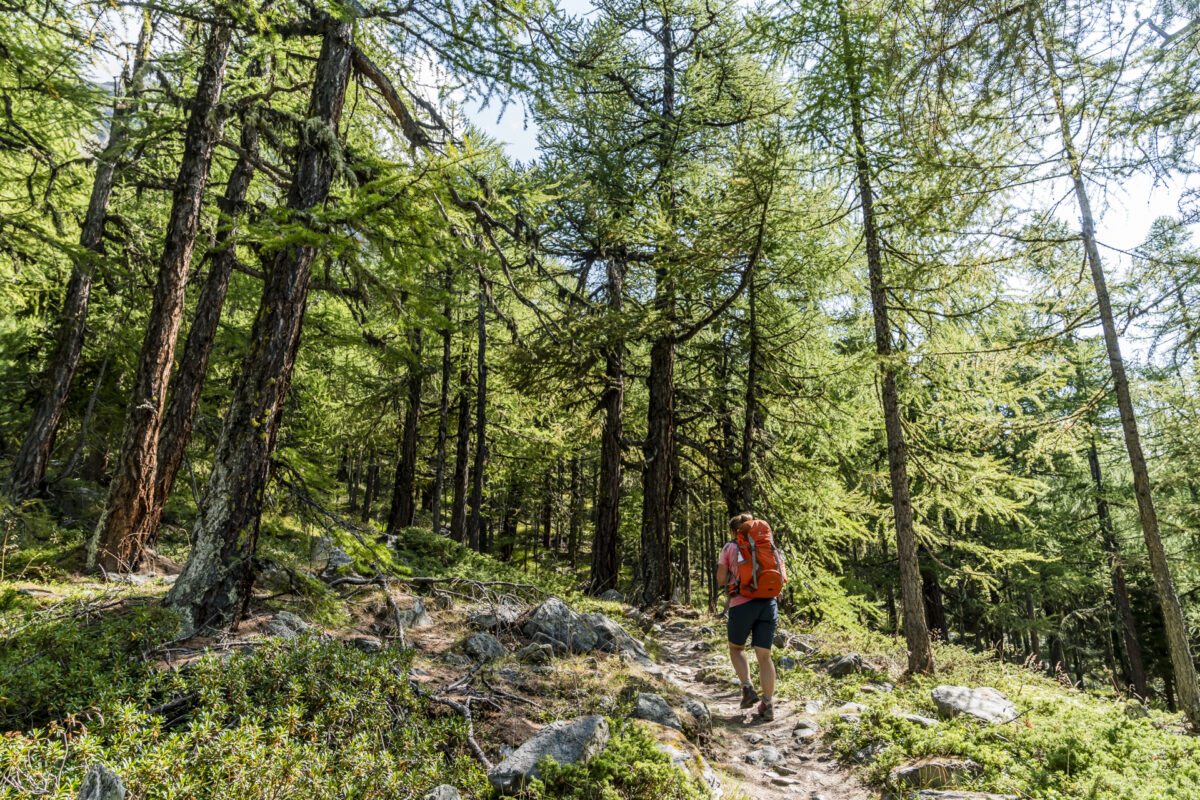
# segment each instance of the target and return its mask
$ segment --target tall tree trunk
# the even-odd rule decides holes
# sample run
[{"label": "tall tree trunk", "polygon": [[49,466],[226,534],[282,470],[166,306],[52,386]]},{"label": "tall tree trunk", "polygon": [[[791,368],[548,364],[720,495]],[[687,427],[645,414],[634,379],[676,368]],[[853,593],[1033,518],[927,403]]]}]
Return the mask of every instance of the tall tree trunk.
[{"label": "tall tree trunk", "polygon": [[348,512],[352,514],[357,513],[358,509],[358,493],[362,467],[362,456],[361,452],[352,452],[350,459],[347,478]]},{"label": "tall tree trunk", "polygon": [[453,275],[452,269],[447,267],[443,289],[446,295],[443,311],[444,324],[440,332],[442,342],[441,379],[439,401],[434,483],[432,490],[431,509],[432,522],[434,531],[440,533],[442,529],[442,504],[445,485],[446,447],[448,436],[448,423],[450,396],[450,385],[452,364],[451,353],[452,335],[450,318],[452,312],[450,303]]},{"label": "tall tree trunk", "polygon": [[936,636],[943,641],[947,641],[947,633],[948,627],[941,588],[938,582],[936,573],[932,570],[926,570],[923,574],[922,588],[927,618],[927,627],[931,634]]},{"label": "tall tree trunk", "polygon": [[[675,389],[674,370],[675,348],[675,279],[665,259],[670,257],[665,248],[660,247],[655,272],[654,308],[666,332],[658,335],[651,344],[648,389],[647,433],[643,448],[643,506],[642,510],[640,568],[641,603],[647,605],[671,598],[673,589],[671,504],[674,498],[673,486],[675,451]],[[676,89],[676,50],[673,19],[664,12],[657,35],[663,56],[661,116],[658,164],[661,174],[668,175],[673,160]],[[678,203],[677,190],[668,176],[661,200],[662,210],[668,219],[673,219]]]},{"label": "tall tree trunk", "polygon": [[[256,115],[248,114],[243,117],[240,135],[241,153],[229,177],[219,207],[222,216],[220,229],[214,245],[209,271],[200,295],[172,387],[159,438],[155,500],[147,525],[149,535],[156,538],[162,513],[182,463],[192,432],[196,412],[199,406],[210,357],[215,340],[231,275],[237,260],[236,245],[239,219],[243,211],[259,152],[259,130]],[[262,75],[262,70],[256,65],[250,70],[253,75]]]},{"label": "tall tree trunk", "polygon": [[1135,493],[1143,535],[1162,612],[1180,706],[1194,727],[1200,728],[1200,683],[1191,652],[1188,630],[1161,537],[1148,469],[1144,455],[1118,336],[1114,321],[1102,262],[1096,241],[1094,223],[1079,155],[1074,142],[1061,84],[1047,33],[1043,27],[1041,40],[1059,122],[1063,151],[1072,179],[1081,219],[1081,232],[1092,277],[1124,436],[1134,482]]},{"label": "tall tree trunk", "polygon": [[1102,475],[1096,444],[1092,440],[1088,452],[1088,459],[1095,490],[1095,502],[1102,540],[1110,556],[1111,578],[1115,601],[1120,619],[1126,656],[1128,660],[1130,677],[1136,693],[1142,698],[1147,698],[1147,682],[1142,654],[1123,569],[1120,562],[1121,553],[1103,489]]},{"label": "tall tree trunk", "polygon": [[379,466],[376,453],[373,446],[369,452],[369,458],[366,477],[363,492],[362,506],[360,519],[365,524],[371,521],[373,501],[377,495],[377,488],[379,481]]},{"label": "tall tree trunk", "polygon": [[573,457],[571,462],[570,483],[570,504],[568,548],[570,566],[573,572],[577,567],[578,548],[584,520],[584,499],[582,483],[582,462],[581,457],[577,452]]},{"label": "tall tree trunk", "polygon": [[761,422],[758,403],[758,377],[759,343],[756,302],[756,280],[750,279],[748,286],[748,359],[746,381],[744,424],[741,448],[740,475],[742,509],[746,511],[757,511],[753,500],[753,463],[754,448]]},{"label": "tall tree trunk", "polygon": [[142,25],[127,86],[114,104],[109,135],[105,146],[99,155],[88,206],[81,228],[79,243],[80,251],[74,262],[56,325],[54,350],[42,378],[42,393],[36,405],[27,430],[13,463],[9,480],[9,493],[13,499],[21,500],[36,496],[41,490],[54,441],[80,360],[86,332],[86,322],[95,269],[104,252],[103,236],[118,163],[129,142],[132,119],[148,66],[147,59],[153,28],[147,16]]},{"label": "tall tree trunk", "polygon": [[1041,655],[1040,638],[1036,626],[1037,619],[1032,595],[1027,593],[1025,598],[1026,610],[1026,616],[1030,624],[1029,634],[1030,640],[1030,649],[1036,663],[1035,666],[1040,666],[1041,662]]},{"label": "tall tree trunk", "polygon": [[470,454],[470,407],[468,389],[470,379],[469,370],[464,366],[461,372],[458,399],[455,464],[452,480],[452,497],[450,537],[461,543],[467,544],[467,504]]},{"label": "tall tree trunk", "polygon": [[903,609],[903,624],[908,654],[908,671],[930,673],[933,669],[933,661],[922,596],[922,586],[906,462],[907,454],[892,356],[892,343],[880,245],[876,225],[861,101],[861,76],[858,55],[852,48],[844,1],[839,3],[840,30],[855,151],[855,164],[867,257],[877,356],[880,360],[881,388],[896,534]]},{"label": "tall tree trunk", "polygon": [[484,473],[487,457],[486,423],[487,373],[486,351],[487,346],[485,285],[481,276],[479,288],[477,325],[478,329],[476,411],[475,428],[476,443],[471,492],[471,511],[469,529],[470,546],[476,550],[483,550],[485,543],[483,539],[483,487]]},{"label": "tall tree trunk", "polygon": [[[260,305],[249,337],[250,347],[238,376],[193,534],[193,547],[183,571],[169,592],[165,602],[179,612],[185,633],[227,624],[243,612],[253,581],[252,560],[254,556],[263,495],[268,481],[269,468],[299,343],[316,245],[295,240],[277,251],[266,274]],[[324,205],[330,190],[335,163],[341,160],[336,134],[348,85],[354,32],[350,22],[330,20],[314,72],[311,98],[302,130],[325,131],[306,136],[299,150],[287,205],[297,219]]]},{"label": "tall tree trunk", "polygon": [[223,125],[218,108],[231,41],[231,30],[223,25],[214,25],[210,32],[189,113],[180,168],[175,187],[151,310],[124,422],[122,445],[104,511],[89,545],[88,567],[113,572],[136,571],[157,527],[156,499],[158,440],[178,333],[183,314],[185,289],[198,229],[214,144]]},{"label": "tall tree trunk", "polygon": [[622,479],[622,452],[624,397],[624,341],[620,338],[618,321],[623,309],[624,281],[624,262],[611,256],[607,262],[607,306],[612,321],[605,356],[605,385],[601,400],[604,411],[604,422],[602,431],[596,506],[596,525],[593,543],[589,590],[594,596],[616,587],[619,571],[619,532]]},{"label": "tall tree trunk", "polygon": [[387,531],[393,534],[413,524],[415,513],[415,482],[420,408],[423,372],[422,356],[423,344],[423,332],[417,328],[410,339],[411,359],[407,381],[408,396],[404,420],[390,516]]},{"label": "tall tree trunk", "polygon": [[731,518],[743,512],[741,486],[739,475],[740,466],[738,457],[734,423],[729,404],[730,388],[729,383],[730,363],[732,359],[731,347],[723,347],[715,362],[715,408],[720,438],[716,448],[719,488],[725,503],[727,516]]},{"label": "tall tree trunk", "polygon": [[903,424],[900,415],[900,394],[896,387],[895,368],[892,362],[892,328],[888,320],[887,290],[883,288],[883,262],[875,219],[875,200],[871,190],[871,172],[866,149],[866,137],[863,129],[862,86],[857,53],[852,49],[845,5],[839,2],[838,9],[841,26],[841,39],[854,144],[854,168],[858,181],[858,196],[863,215],[863,235],[866,245],[866,259],[871,285],[871,308],[875,318],[875,352],[879,356],[883,401],[883,425],[888,440],[888,472],[892,481],[892,505],[896,528],[896,553],[900,566],[900,590],[904,611],[904,629],[909,672],[930,673],[934,667],[934,656],[929,643],[929,628],[925,628],[925,612],[917,551],[917,536],[912,519],[912,502],[908,488],[908,466]]},{"label": "tall tree trunk", "polygon": [[548,551],[552,549],[553,500],[552,495],[553,490],[551,473],[548,468],[544,478],[543,487],[542,522],[542,544],[544,549]]}]

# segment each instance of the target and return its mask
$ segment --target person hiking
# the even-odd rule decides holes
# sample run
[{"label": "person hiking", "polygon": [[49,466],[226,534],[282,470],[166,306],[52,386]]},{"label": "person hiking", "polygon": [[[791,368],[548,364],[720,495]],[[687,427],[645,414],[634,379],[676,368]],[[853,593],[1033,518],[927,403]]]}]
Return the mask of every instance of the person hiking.
[{"label": "person hiking", "polygon": [[[729,519],[731,541],[724,546],[718,559],[717,582],[728,586],[727,636],[731,661],[741,684],[741,708],[748,708],[759,702],[756,714],[767,722],[774,719],[773,697],[777,673],[770,655],[779,616],[776,598],[786,578],[782,555],[775,547],[769,525],[746,512]],[[757,659],[762,693],[761,699],[751,683],[745,646],[749,637]]]}]

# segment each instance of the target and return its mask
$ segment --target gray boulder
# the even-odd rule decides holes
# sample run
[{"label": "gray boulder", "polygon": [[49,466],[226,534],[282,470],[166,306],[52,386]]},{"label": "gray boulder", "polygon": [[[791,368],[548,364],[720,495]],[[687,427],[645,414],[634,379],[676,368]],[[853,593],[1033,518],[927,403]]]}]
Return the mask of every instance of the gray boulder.
[{"label": "gray boulder", "polygon": [[443,784],[436,787],[424,796],[423,800],[461,800],[461,795],[455,787],[447,784]]},{"label": "gray boulder", "polygon": [[405,628],[423,628],[433,625],[433,620],[426,608],[424,601],[420,598],[413,598],[410,609],[401,609],[399,615],[401,625]]},{"label": "gray boulder", "polygon": [[798,666],[798,662],[790,656],[782,656],[778,662],[778,668],[782,671],[789,671],[793,670]]},{"label": "gray boulder", "polygon": [[478,661],[487,661],[503,657],[507,652],[502,643],[489,633],[479,633],[467,640],[464,644],[464,651]]},{"label": "gray boulder", "polygon": [[522,663],[537,665],[549,664],[553,658],[553,650],[551,646],[545,644],[533,643],[518,651],[517,658]]},{"label": "gray boulder", "polygon": [[684,700],[684,710],[691,718],[691,728],[698,734],[704,734],[710,732],[712,728],[712,717],[710,709],[703,701],[687,696]]},{"label": "gray boulder", "polygon": [[365,653],[372,653],[382,650],[382,643],[378,638],[371,636],[359,636],[346,640],[347,644]]},{"label": "gray boulder", "polygon": [[78,800],[125,800],[125,789],[119,777],[102,764],[93,764],[87,771],[81,784],[78,795]]},{"label": "gray boulder", "polygon": [[772,766],[780,763],[785,760],[784,754],[777,748],[773,746],[768,746],[749,752],[745,758],[746,762],[756,766]]},{"label": "gray boulder", "polygon": [[851,674],[860,673],[863,668],[863,662],[861,656],[856,653],[849,653],[832,659],[822,664],[820,668],[831,676],[837,678],[844,677]]},{"label": "gray boulder", "polygon": [[587,762],[607,746],[610,734],[608,723],[603,716],[595,715],[571,720],[561,720],[549,724],[522,745],[513,753],[489,771],[488,780],[492,787],[503,793],[510,794],[518,792],[534,778],[538,777],[537,764],[540,759],[548,756],[561,765]]},{"label": "gray boulder", "polygon": [[943,685],[933,689],[931,695],[934,703],[940,713],[950,716],[966,714],[987,722],[1009,722],[1017,717],[1017,708],[1002,692],[990,687],[971,688],[959,686]]},{"label": "gray boulder", "polygon": [[916,714],[909,713],[898,714],[898,718],[926,728],[933,727],[939,724],[938,720],[928,717]]},{"label": "gray boulder", "polygon": [[275,614],[267,624],[267,630],[270,635],[290,639],[312,631],[312,626],[292,612],[280,611]]},{"label": "gray boulder", "polygon": [[649,693],[640,693],[635,698],[631,714],[633,718],[652,722],[678,730],[682,730],[682,723],[677,715],[660,695]]},{"label": "gray boulder", "polygon": [[475,628],[485,631],[495,631],[514,626],[518,623],[522,610],[519,606],[509,603],[502,603],[491,608],[472,615],[469,619],[470,624]]},{"label": "gray boulder", "polygon": [[625,599],[623,593],[616,589],[609,589],[601,594],[598,599],[611,602],[623,603]]},{"label": "gray boulder", "polygon": [[583,618],[597,638],[595,648],[602,651],[623,654],[642,667],[652,667],[654,663],[641,642],[633,637],[619,624],[604,614],[587,614]]},{"label": "gray boulder", "polygon": [[893,769],[889,774],[890,780],[896,784],[917,788],[939,788],[953,785],[964,778],[979,774],[982,770],[982,766],[970,759],[960,759],[941,757],[927,757]]},{"label": "gray boulder", "polygon": [[874,742],[856,751],[852,756],[852,760],[858,763],[866,763],[871,761],[886,749],[887,745],[883,742]]},{"label": "gray boulder", "polygon": [[531,639],[537,640],[537,634],[541,634],[563,644],[569,652],[586,652],[596,647],[598,642],[597,634],[583,617],[568,606],[561,599],[552,597],[543,602],[530,613],[522,629],[525,635]]}]

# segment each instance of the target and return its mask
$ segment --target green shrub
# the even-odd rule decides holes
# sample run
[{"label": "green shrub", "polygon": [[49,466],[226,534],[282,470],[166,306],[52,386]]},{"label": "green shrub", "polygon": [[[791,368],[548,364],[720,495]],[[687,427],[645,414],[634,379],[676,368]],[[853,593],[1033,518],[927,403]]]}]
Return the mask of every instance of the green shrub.
[{"label": "green shrub", "polygon": [[33,791],[64,800],[73,796],[88,764],[103,761],[117,772],[133,797],[150,800],[180,797],[231,800],[267,797],[312,800],[353,797],[362,800],[420,796],[439,783],[451,783],[472,792],[485,789],[484,773],[465,753],[465,724],[456,715],[434,714],[408,684],[409,654],[389,650],[367,655],[337,642],[303,637],[293,641],[271,640],[251,654],[213,655],[178,671],[158,674],[147,683],[148,693],[137,699],[113,699],[93,714],[86,727],[73,720],[0,739],[0,773],[15,776],[16,786],[0,790],[5,799]]},{"label": "green shrub", "polygon": [[4,622],[13,632],[0,648],[0,731],[45,724],[102,704],[110,698],[134,696],[154,670],[146,652],[172,636],[178,625],[174,616],[158,603],[146,604],[139,600],[125,607],[97,614],[87,602],[67,605],[57,610],[23,607],[19,612],[6,615]]},{"label": "green shrub", "polygon": [[532,800],[547,798],[566,800],[707,800],[709,792],[699,779],[672,766],[667,755],[658,749],[656,741],[639,728],[625,720],[609,719],[613,732],[607,748],[585,765],[559,765],[547,756],[538,765],[540,779],[533,780],[523,796]]}]

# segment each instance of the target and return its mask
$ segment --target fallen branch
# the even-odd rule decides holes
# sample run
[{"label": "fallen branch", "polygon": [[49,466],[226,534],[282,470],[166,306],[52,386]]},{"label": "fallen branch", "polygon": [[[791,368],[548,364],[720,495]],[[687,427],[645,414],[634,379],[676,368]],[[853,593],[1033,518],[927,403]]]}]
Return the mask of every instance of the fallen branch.
[{"label": "fallen branch", "polygon": [[432,700],[448,706],[458,712],[465,720],[467,724],[467,731],[466,740],[476,758],[489,772],[493,766],[480,746],[473,736],[473,719],[470,707],[471,698],[467,698],[465,703],[459,703],[449,698],[442,696],[433,696]]}]

